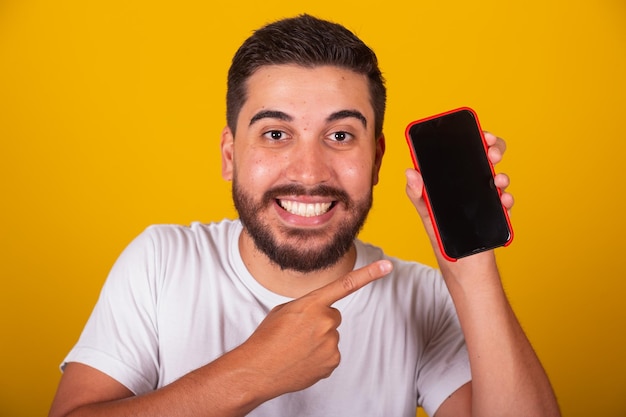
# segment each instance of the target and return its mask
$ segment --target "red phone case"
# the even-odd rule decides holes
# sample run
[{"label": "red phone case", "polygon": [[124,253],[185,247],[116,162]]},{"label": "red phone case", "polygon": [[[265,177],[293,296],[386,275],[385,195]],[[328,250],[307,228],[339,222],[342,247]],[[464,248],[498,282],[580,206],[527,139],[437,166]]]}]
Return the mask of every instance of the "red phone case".
[{"label": "red phone case", "polygon": [[[488,147],[476,112],[471,107],[460,107],[454,109],[416,120],[410,123],[405,130],[405,138],[409,147],[413,164],[416,170],[420,172],[419,165],[413,147],[409,132],[410,128],[414,125],[444,116],[450,114],[461,111],[468,111],[472,113],[477,124],[485,153],[487,153]],[[446,253],[438,227],[433,214],[433,210],[426,191],[425,186],[422,186],[422,194],[428,210],[430,219],[433,226],[440,251],[444,258],[452,262],[456,262],[457,258],[452,257]],[[503,246],[508,246],[511,242],[513,238],[513,231],[507,211],[504,209],[504,213],[508,227],[510,231],[510,236],[508,240]],[[487,157],[493,177],[495,177],[495,171],[491,162]],[[501,195],[501,190],[497,188],[498,194]]]}]

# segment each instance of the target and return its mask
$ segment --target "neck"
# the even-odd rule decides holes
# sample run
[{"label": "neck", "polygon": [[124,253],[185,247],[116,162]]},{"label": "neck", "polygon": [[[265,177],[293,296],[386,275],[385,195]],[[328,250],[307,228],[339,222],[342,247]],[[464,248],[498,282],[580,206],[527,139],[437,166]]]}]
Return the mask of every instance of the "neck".
[{"label": "neck", "polygon": [[249,234],[244,229],[239,238],[239,248],[243,261],[251,275],[262,285],[269,290],[277,294],[292,298],[299,298],[341,277],[353,269],[356,259],[356,249],[353,245],[345,255],[341,257],[337,263],[325,269],[308,272],[302,272],[283,269],[257,248]]}]

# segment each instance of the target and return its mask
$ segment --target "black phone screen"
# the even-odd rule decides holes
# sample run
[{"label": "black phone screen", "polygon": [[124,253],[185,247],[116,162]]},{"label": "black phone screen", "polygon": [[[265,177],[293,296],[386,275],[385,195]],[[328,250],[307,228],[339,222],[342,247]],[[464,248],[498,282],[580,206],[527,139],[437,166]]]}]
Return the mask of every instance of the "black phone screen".
[{"label": "black phone screen", "polygon": [[470,109],[464,108],[410,124],[407,130],[407,137],[412,148],[415,163],[423,178],[426,195],[442,249],[449,258],[456,259],[479,252],[508,244],[513,236],[506,211],[501,203],[499,193],[494,184],[492,168],[487,158],[484,141],[475,113]]}]

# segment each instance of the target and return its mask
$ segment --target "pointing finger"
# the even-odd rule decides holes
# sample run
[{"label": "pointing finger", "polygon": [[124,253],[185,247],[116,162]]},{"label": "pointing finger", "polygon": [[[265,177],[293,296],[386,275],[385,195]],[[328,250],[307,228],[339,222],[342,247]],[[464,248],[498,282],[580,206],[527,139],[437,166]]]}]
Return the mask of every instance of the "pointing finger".
[{"label": "pointing finger", "polygon": [[310,293],[309,296],[317,297],[326,305],[330,306],[337,301],[358,290],[368,284],[388,274],[392,269],[392,265],[390,261],[386,260],[381,260],[368,265],[357,270],[352,271],[332,282]]}]

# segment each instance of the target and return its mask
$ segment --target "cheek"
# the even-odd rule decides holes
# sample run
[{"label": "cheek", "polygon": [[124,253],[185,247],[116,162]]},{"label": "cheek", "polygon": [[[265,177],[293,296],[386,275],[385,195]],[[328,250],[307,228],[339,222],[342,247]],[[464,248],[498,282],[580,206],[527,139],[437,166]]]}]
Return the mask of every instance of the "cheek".
[{"label": "cheek", "polygon": [[343,168],[340,167],[338,171],[337,170],[339,180],[347,190],[354,190],[355,197],[359,196],[365,192],[369,192],[373,184],[373,164],[367,162],[362,159],[353,161],[350,164],[343,160]]},{"label": "cheek", "polygon": [[245,179],[245,181],[251,187],[265,187],[270,183],[275,181],[280,172],[283,160],[275,155],[269,155],[249,154],[241,158],[236,158],[236,168],[239,180]]}]

